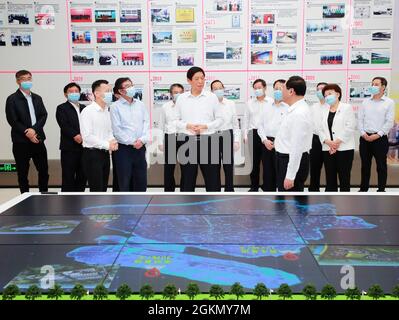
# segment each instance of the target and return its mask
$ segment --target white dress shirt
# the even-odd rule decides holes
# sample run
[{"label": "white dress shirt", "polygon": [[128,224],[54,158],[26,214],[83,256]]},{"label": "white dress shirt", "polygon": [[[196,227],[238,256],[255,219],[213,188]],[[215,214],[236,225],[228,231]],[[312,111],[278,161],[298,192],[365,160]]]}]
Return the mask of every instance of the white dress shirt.
[{"label": "white dress shirt", "polygon": [[219,101],[216,95],[209,91],[203,90],[199,96],[193,96],[191,91],[185,92],[180,95],[176,101],[177,115],[177,127],[180,132],[189,135],[194,135],[193,133],[186,129],[187,124],[191,124],[198,125],[202,124],[207,125],[208,129],[202,132],[201,134],[213,134],[217,130],[219,130],[223,123],[223,119],[218,107]]},{"label": "white dress shirt", "polygon": [[81,111],[81,121],[80,125],[83,142],[83,147],[88,148],[93,148],[100,149],[109,150],[109,141],[113,140],[114,138],[112,131],[110,113],[108,107],[102,108],[94,101]]},{"label": "white dress shirt", "polygon": [[160,119],[159,127],[163,132],[165,134],[173,134],[177,133],[177,111],[176,106],[174,101],[168,101],[162,105]]},{"label": "white dress shirt", "polygon": [[280,128],[277,133],[275,141],[275,148],[277,152],[289,155],[289,161],[286,175],[286,179],[294,180],[298,171],[303,153],[307,152],[311,149],[313,132],[313,123],[310,108],[303,98],[287,108],[288,110],[282,121]]},{"label": "white dress shirt", "polygon": [[319,102],[316,103],[310,106],[310,109],[312,114],[313,126],[313,134],[315,135],[319,135],[319,133],[318,131],[321,125],[322,119],[322,114],[324,110],[329,110],[329,105],[326,103],[323,104],[323,105]]},{"label": "white dress shirt", "polygon": [[238,116],[237,118],[235,103],[232,101],[225,98],[220,102],[219,100],[219,108],[223,119],[223,123],[219,130],[221,131],[232,130],[233,130],[234,142],[239,142],[239,131],[240,131],[239,127]]},{"label": "white dress shirt", "polygon": [[383,95],[380,100],[376,100],[371,98],[364,99],[362,105],[358,111],[358,127],[362,136],[366,133],[377,133],[381,136],[387,135],[394,124],[395,104],[393,100]]},{"label": "white dress shirt", "polygon": [[32,126],[34,126],[35,125],[37,120],[36,119],[35,111],[32,99],[32,95],[30,94],[26,94],[24,91],[20,90],[23,94],[26,99],[27,99],[29,110],[30,115],[31,119]]},{"label": "white dress shirt", "polygon": [[247,138],[248,134],[248,131],[254,129],[258,129],[259,120],[261,116],[263,110],[266,106],[268,104],[272,104],[274,100],[271,98],[266,96],[264,100],[260,101],[256,98],[252,99],[247,102],[247,106],[245,109],[243,124],[244,137]]},{"label": "white dress shirt", "polygon": [[[355,139],[356,121],[352,106],[348,104],[340,102],[336,111],[333,121],[332,130],[333,140],[338,139],[342,141],[337,151],[342,151],[351,150],[355,149]],[[328,119],[330,108],[322,109],[321,117],[322,119],[318,128],[320,142],[321,142],[323,151],[329,151],[330,147],[323,142],[326,140],[331,140],[330,133],[328,125]]]},{"label": "white dress shirt", "polygon": [[279,128],[280,128],[282,121],[288,110],[288,106],[285,102],[280,102],[277,106],[274,101],[272,104],[267,104],[263,110],[261,114],[260,119],[258,126],[258,134],[262,142],[268,138],[266,137],[271,137],[275,138]]},{"label": "white dress shirt", "polygon": [[149,140],[149,114],[143,102],[137,99],[133,99],[132,103],[129,102],[122,97],[111,104],[111,121],[113,134],[118,142],[125,145],[133,145],[138,139],[145,145]]}]

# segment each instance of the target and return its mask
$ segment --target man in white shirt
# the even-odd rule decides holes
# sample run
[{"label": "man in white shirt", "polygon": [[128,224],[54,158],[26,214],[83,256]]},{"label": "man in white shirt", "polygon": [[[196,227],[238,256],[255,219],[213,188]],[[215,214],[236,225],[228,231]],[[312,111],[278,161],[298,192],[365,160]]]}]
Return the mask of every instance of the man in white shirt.
[{"label": "man in white shirt", "polygon": [[[229,192],[234,192],[234,151],[238,150],[239,146],[239,125],[234,102],[225,98],[224,99],[225,89],[223,83],[219,80],[214,80],[210,86],[211,90],[218,98],[220,112],[223,118],[223,124],[219,130],[220,141],[219,139],[220,152],[219,156],[222,163],[225,176],[225,184],[224,191]],[[218,172],[220,175],[221,163]]]},{"label": "man in white shirt", "polygon": [[322,120],[321,117],[322,111],[329,108],[325,101],[322,91],[327,84],[326,82],[321,82],[317,84],[316,89],[317,89],[316,94],[319,101],[311,106],[311,110],[313,118],[313,130],[312,147],[310,153],[310,180],[309,191],[314,192],[320,192],[320,180],[321,172],[323,165],[323,155],[321,142],[320,142],[318,130],[321,125]]},{"label": "man in white shirt", "polygon": [[113,134],[118,143],[118,149],[114,155],[114,163],[118,181],[119,191],[145,192],[147,188],[147,177],[146,144],[149,140],[149,113],[143,102],[135,98],[136,90],[133,83],[129,77],[120,77],[115,82],[113,92],[120,98],[112,104],[110,109]]},{"label": "man in white shirt", "polygon": [[112,133],[110,114],[108,108],[112,101],[112,92],[107,80],[97,80],[92,85],[92,89],[94,101],[83,110],[81,114],[81,120],[80,124],[84,150],[83,151],[83,164],[85,173],[88,180],[89,187],[91,192],[104,192],[107,190],[110,167],[110,153],[118,149],[118,144]]},{"label": "man in white shirt", "polygon": [[80,116],[81,112],[85,107],[85,105],[79,103],[81,88],[77,83],[71,82],[64,87],[64,94],[67,99],[67,101],[57,106],[56,115],[56,119],[60,129],[60,143],[61,157],[62,179],[62,186],[61,190],[64,192],[81,192],[85,190],[86,182],[87,181],[84,172],[82,162],[83,147],[82,146],[82,138],[80,128]]},{"label": "man in white shirt", "polygon": [[273,99],[266,96],[266,82],[262,79],[258,79],[254,81],[253,86],[255,98],[249,100],[245,110],[243,122],[244,142],[249,144],[250,160],[251,160],[252,170],[250,175],[251,183],[250,192],[258,192],[259,188],[260,172],[260,165],[262,158],[262,153],[263,147],[262,142],[258,134],[258,124],[262,113],[266,106],[273,103]]},{"label": "man in white shirt", "polygon": [[298,76],[292,76],[287,81],[283,87],[283,101],[289,105],[288,111],[281,124],[275,140],[277,180],[278,191],[303,191],[305,182],[309,172],[309,150],[311,149],[313,129],[312,120],[310,109],[304,99],[306,92],[306,83],[304,79]]},{"label": "man in white shirt", "polygon": [[[175,192],[176,184],[174,176],[175,168],[177,161],[177,152],[178,148],[177,139],[177,127],[176,122],[177,120],[176,103],[177,98],[184,92],[184,88],[180,83],[175,83],[170,86],[169,92],[171,96],[171,100],[162,105],[160,120],[160,129],[164,132],[163,141],[160,147],[161,151],[163,151],[165,156],[164,167],[164,192]],[[182,178],[179,183],[182,184]]]},{"label": "man in white shirt", "polygon": [[191,86],[191,90],[180,95],[176,102],[177,114],[177,126],[181,135],[178,136],[178,141],[184,141],[178,152],[178,158],[182,168],[182,182],[181,191],[195,191],[196,182],[199,165],[204,178],[206,191],[220,191],[221,187],[218,178],[219,151],[218,136],[214,134],[223,125],[223,120],[218,111],[218,99],[214,93],[204,90],[205,82],[205,72],[200,67],[191,67],[187,73],[187,78],[188,82]]},{"label": "man in white shirt", "polygon": [[280,128],[282,121],[288,110],[288,106],[284,101],[283,103],[282,88],[286,81],[281,79],[275,81],[273,85],[274,93],[274,100],[272,104],[268,104],[262,112],[258,127],[258,134],[263,144],[262,149],[263,179],[262,191],[272,192],[276,191],[277,186],[276,181],[276,167],[275,165],[276,161],[274,141],[279,128]]},{"label": "man in white shirt", "polygon": [[387,156],[389,145],[387,135],[394,124],[395,102],[384,94],[388,83],[386,79],[382,77],[375,77],[372,81],[372,86],[368,89],[372,97],[364,100],[358,112],[358,127],[361,134],[360,140],[359,151],[361,159],[361,182],[360,191],[367,192],[369,188],[369,184],[372,158],[374,157],[377,165],[378,181],[378,192],[384,192],[387,180]]}]

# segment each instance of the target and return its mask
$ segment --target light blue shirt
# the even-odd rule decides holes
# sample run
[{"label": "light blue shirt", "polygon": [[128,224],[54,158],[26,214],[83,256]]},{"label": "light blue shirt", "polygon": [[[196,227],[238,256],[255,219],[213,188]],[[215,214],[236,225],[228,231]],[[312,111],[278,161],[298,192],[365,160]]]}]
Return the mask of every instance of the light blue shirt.
[{"label": "light blue shirt", "polygon": [[29,108],[30,117],[31,117],[32,126],[34,126],[36,123],[36,117],[33,103],[31,94],[27,94],[21,90],[21,91],[27,100]]},{"label": "light blue shirt", "polygon": [[140,100],[134,99],[131,105],[125,98],[121,98],[113,103],[110,110],[111,114],[111,119],[113,134],[117,141],[122,144],[131,145],[139,139],[145,144],[149,141],[149,114],[146,107]]}]

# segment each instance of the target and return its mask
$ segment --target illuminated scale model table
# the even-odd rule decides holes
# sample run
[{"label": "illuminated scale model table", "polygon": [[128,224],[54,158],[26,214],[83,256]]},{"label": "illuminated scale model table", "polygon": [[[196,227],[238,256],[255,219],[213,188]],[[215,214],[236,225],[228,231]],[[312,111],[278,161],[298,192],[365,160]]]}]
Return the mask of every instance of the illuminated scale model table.
[{"label": "illuminated scale model table", "polygon": [[89,289],[102,282],[110,291],[114,291],[125,282],[136,292],[147,282],[157,291],[162,291],[166,284],[171,283],[184,290],[189,282],[196,282],[205,293],[212,284],[218,284],[228,290],[234,282],[240,282],[249,292],[260,282],[273,289],[286,282],[296,293],[309,283],[314,284],[319,291],[328,282],[341,292],[342,266],[351,265],[355,272],[355,283],[362,291],[378,283],[388,293],[399,281],[399,197],[392,194],[326,195],[295,195],[201,194],[83,194],[25,194],[2,206],[0,217],[0,287],[15,284],[23,289],[35,284],[40,285],[42,266],[54,267],[55,281],[67,291],[79,282]]}]

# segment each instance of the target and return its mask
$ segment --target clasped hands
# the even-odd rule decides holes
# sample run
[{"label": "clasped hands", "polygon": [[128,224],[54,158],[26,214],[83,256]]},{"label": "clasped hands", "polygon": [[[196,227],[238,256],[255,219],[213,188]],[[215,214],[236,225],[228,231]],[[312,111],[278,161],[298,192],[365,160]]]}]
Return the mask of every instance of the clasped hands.
[{"label": "clasped hands", "polygon": [[200,134],[208,129],[208,126],[206,125],[200,124],[194,125],[196,124],[187,124],[186,129],[192,133],[198,135]]},{"label": "clasped hands", "polygon": [[380,138],[381,138],[381,136],[377,134],[367,135],[369,134],[365,134],[361,137],[365,140],[369,142],[372,142]]},{"label": "clasped hands", "polygon": [[325,140],[324,143],[328,145],[330,147],[329,154],[331,155],[336,153],[339,147],[342,142],[341,140],[337,139],[333,141],[331,140]]},{"label": "clasped hands", "polygon": [[40,142],[38,138],[37,137],[36,131],[32,128],[29,128],[24,131],[26,137],[33,143],[38,144]]}]

